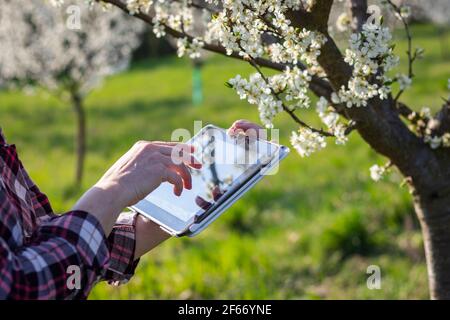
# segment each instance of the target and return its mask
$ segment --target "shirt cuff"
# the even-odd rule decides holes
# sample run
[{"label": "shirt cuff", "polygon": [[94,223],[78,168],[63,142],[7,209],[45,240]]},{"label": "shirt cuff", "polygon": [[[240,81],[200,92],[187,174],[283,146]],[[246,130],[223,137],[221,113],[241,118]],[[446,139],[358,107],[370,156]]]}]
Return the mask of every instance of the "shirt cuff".
[{"label": "shirt cuff", "polygon": [[136,236],[135,227],[137,214],[133,212],[127,212],[121,214],[113,228],[113,229],[107,240],[110,253],[110,262],[104,278],[112,285],[119,285],[128,282],[134,274],[136,268],[139,261],[139,259],[135,259]]},{"label": "shirt cuff", "polygon": [[63,215],[56,217],[42,224],[40,230],[40,234],[56,235],[64,239],[74,245],[82,263],[94,271],[98,278],[103,277],[110,258],[106,237],[102,227],[98,220],[92,215],[83,211],[71,211]]}]

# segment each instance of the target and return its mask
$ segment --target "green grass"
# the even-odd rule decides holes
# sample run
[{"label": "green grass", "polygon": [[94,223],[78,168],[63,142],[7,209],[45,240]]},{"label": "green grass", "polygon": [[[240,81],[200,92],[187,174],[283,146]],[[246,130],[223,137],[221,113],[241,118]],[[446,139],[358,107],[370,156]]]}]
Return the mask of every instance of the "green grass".
[{"label": "green grass", "polygon": [[[266,178],[201,235],[192,239],[171,239],[142,259],[134,279],[128,284],[116,288],[100,283],[90,296],[95,299],[124,298],[301,298],[312,299],[335,298],[375,299],[428,298],[426,271],[420,233],[407,190],[400,187],[401,177],[394,172],[384,181],[373,184],[367,171],[372,164],[385,161],[366,146],[355,133],[345,147],[332,144],[326,149],[303,160],[294,151],[282,164],[278,174]],[[191,82],[192,70],[189,61],[172,58],[135,64],[130,71],[109,79],[87,98],[89,150],[83,191],[96,181],[108,167],[137,140],[170,139],[171,130],[182,127],[192,130],[195,119],[225,127],[240,117],[258,121],[257,109],[241,100],[223,83],[237,73],[248,74],[252,69],[243,63],[220,57],[211,57],[204,66],[203,75],[205,100],[202,106],[192,106],[191,101]],[[16,143],[23,162],[36,182],[49,196],[55,211],[64,212],[72,206],[81,192],[72,192],[74,162],[73,147],[74,117],[69,107],[41,93],[32,97],[12,92],[0,94],[0,123],[9,141]],[[417,109],[425,105],[436,109],[445,93],[447,78],[450,74],[450,62],[441,57],[438,41],[432,26],[413,27],[417,43],[426,49],[427,57],[417,63],[415,86],[404,95],[404,100]],[[366,285],[368,265],[379,265],[382,273],[382,290],[369,290]],[[281,142],[287,144],[289,135],[295,124],[285,115],[280,115],[275,122],[281,130]],[[405,51],[405,40],[399,35],[397,46],[399,52]],[[309,120],[313,113],[305,112],[303,116]]]}]

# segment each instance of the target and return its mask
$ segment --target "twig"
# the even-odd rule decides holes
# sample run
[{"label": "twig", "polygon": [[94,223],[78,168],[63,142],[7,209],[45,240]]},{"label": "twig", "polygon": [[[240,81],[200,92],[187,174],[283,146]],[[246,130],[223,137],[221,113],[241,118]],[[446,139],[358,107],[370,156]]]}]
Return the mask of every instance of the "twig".
[{"label": "twig", "polygon": [[[284,71],[288,65],[274,62],[264,58],[252,58],[251,56],[250,63],[260,73],[264,80],[268,83],[268,80],[261,71],[260,67],[268,67],[268,68],[280,71]],[[314,128],[303,121],[291,110],[287,107],[275,92],[271,89],[273,93],[282,103],[283,110],[287,112],[296,123],[311,130],[312,131],[328,137],[335,136],[332,133],[319,129]],[[310,86],[311,90],[319,96],[323,96],[331,90],[330,84],[326,81],[316,76],[313,76]],[[203,49],[241,60],[247,60],[237,52],[233,51],[230,55],[223,46],[209,43],[204,43]],[[186,38],[190,43],[195,38],[185,32],[178,31],[164,24],[162,24],[168,34],[176,38]],[[94,0],[109,3],[117,7],[130,15],[130,13],[125,3],[120,0]],[[151,16],[138,11],[134,16],[150,25],[153,25],[153,20]],[[297,65],[301,69],[307,68],[301,64]],[[201,5],[196,5],[197,7],[201,7]],[[349,132],[353,130],[354,129],[350,129]]]},{"label": "twig", "polygon": [[[269,86],[270,89],[273,95],[281,102],[283,110],[288,113],[293,120],[298,124],[301,126],[306,128],[312,131],[328,137],[334,137],[336,136],[332,133],[328,132],[321,129],[317,129],[309,125],[300,119],[294,112],[294,111],[287,107],[277,93]],[[268,85],[269,85],[269,81],[260,68],[253,58],[249,55],[249,62],[261,76],[266,83]]]},{"label": "twig", "polygon": [[[417,56],[416,51],[413,55],[412,50],[412,38],[408,22],[406,20],[401,14],[401,10],[400,7],[393,3],[392,0],[387,0],[387,2],[394,10],[398,15],[404,27],[407,40],[408,50],[407,48],[408,64],[408,76],[411,80],[414,76],[413,69],[413,64]],[[394,99],[394,102],[397,102],[400,97],[404,91],[404,89],[400,89]]]},{"label": "twig", "polygon": [[[314,76],[311,83],[311,90],[319,96],[324,95],[332,90],[328,82],[318,77]],[[233,51],[230,55],[223,46],[209,43],[204,43],[203,49],[229,57],[241,60],[244,60],[242,56],[237,52]],[[263,58],[254,58],[258,65],[272,69],[282,71],[286,68],[286,64],[279,63]],[[175,38],[187,38],[190,43],[194,37],[171,28],[163,23],[164,28],[167,33]],[[130,15],[130,13],[125,3],[120,0],[96,0],[94,1],[109,3],[117,7]],[[153,25],[153,21],[151,16],[140,12],[134,14],[134,16],[150,25]],[[297,66],[301,69],[305,67],[301,64]]]}]

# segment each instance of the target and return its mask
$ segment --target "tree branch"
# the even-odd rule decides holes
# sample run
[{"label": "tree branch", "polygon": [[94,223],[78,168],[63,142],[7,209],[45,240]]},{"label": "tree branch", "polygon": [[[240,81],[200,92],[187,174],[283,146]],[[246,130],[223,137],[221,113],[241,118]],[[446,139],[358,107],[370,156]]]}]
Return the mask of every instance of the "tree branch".
[{"label": "tree branch", "polygon": [[440,136],[444,135],[446,133],[450,133],[450,100],[446,100],[440,111],[438,112],[434,118],[430,120],[428,127],[431,131],[431,135],[435,135]]},{"label": "tree branch", "polygon": [[362,30],[362,27],[368,17],[367,10],[368,9],[367,0],[348,0],[349,9],[352,17],[353,17],[351,25],[353,31],[354,31],[358,32]]},{"label": "tree branch", "polygon": [[[401,8],[395,4],[390,0],[387,0],[387,2],[393,9],[396,12],[400,19],[404,27],[405,33],[407,38],[407,42],[408,48],[407,47],[408,69],[408,76],[411,80],[414,76],[413,69],[413,64],[417,56],[416,53],[412,54],[412,38],[407,20],[401,14]],[[394,101],[398,101],[398,100],[404,91],[404,89],[400,89],[396,96],[395,95]]]},{"label": "tree branch", "polygon": [[[317,129],[309,125],[303,121],[295,114],[293,110],[289,109],[284,103],[277,93],[271,88],[270,88],[273,95],[282,103],[282,107],[284,111],[288,113],[294,121],[302,127],[308,128],[308,129],[312,131],[328,137],[334,137],[334,134],[323,130],[321,129]],[[261,76],[267,85],[269,85],[269,81],[252,57],[250,57],[249,63],[254,67]]]},{"label": "tree branch", "polygon": [[328,33],[328,21],[330,12],[334,1],[332,0],[321,0],[315,2],[310,11],[303,10],[295,11],[289,11],[286,15],[291,21],[296,26],[310,30],[319,31],[324,34]]},{"label": "tree branch", "polygon": [[[331,96],[332,89],[329,83],[317,76],[312,76],[309,89],[318,96]],[[232,52],[229,56],[226,51],[226,50],[223,46],[215,44],[205,43],[203,49],[229,57],[240,60],[246,60],[237,52]],[[283,71],[287,66],[287,65],[279,63],[263,58],[255,58],[254,60],[259,66],[269,68],[274,70]],[[185,33],[173,29],[165,25],[165,32],[175,38],[187,38],[191,43],[193,37]],[[125,3],[120,0],[95,0],[111,4],[117,7],[129,15],[130,13]],[[152,16],[140,12],[133,15],[148,24],[153,25]],[[303,70],[305,67],[301,64],[297,66]]]},{"label": "tree branch", "polygon": [[[391,159],[394,164],[400,169],[405,176],[412,176],[428,183],[432,172],[439,172],[438,164],[429,159],[435,159],[432,151],[416,135],[412,133],[400,119],[395,103],[392,98],[384,100],[373,98],[368,102],[368,106],[363,108],[347,108],[340,106],[336,106],[338,112],[349,119],[364,140],[377,152]],[[348,82],[352,75],[352,68],[345,62],[337,45],[328,33],[328,20],[333,0],[319,0],[315,4],[310,12],[302,11],[291,11],[286,15],[291,21],[293,26],[320,32],[328,39],[322,47],[318,61],[328,76],[329,82],[317,77],[313,77],[309,88],[318,96],[330,97],[333,91],[337,91],[343,86],[347,86]],[[262,58],[257,58],[253,60],[257,66],[266,67],[281,71],[287,66]],[[213,52],[226,55],[226,49],[219,45],[206,43],[204,49]],[[166,32],[176,38],[186,38],[191,41],[193,37],[166,26]],[[110,3],[128,13],[126,5],[121,0],[103,0],[103,2]],[[137,12],[136,17],[151,25],[153,24],[151,16]],[[233,52],[229,57],[245,60],[238,52]],[[423,171],[424,166],[428,168],[427,172]],[[411,160],[411,154],[417,155]]]},{"label": "tree branch", "polygon": [[[365,141],[377,152],[387,157],[402,171],[405,176],[419,176],[425,180],[429,179],[423,171],[424,162],[429,161],[433,156],[430,149],[414,134],[410,131],[400,118],[394,101],[391,97],[382,101],[377,97],[368,101],[368,106],[361,108],[339,108],[338,112],[354,122],[356,129]],[[341,53],[334,40],[329,34],[326,27],[329,17],[332,0],[318,1],[316,6],[311,13],[290,14],[295,20],[291,20],[296,27],[308,28],[322,32],[328,40],[322,47],[318,61],[326,73],[334,91],[337,92],[342,86],[346,87],[352,75],[352,68],[345,62]],[[411,154],[421,154],[420,160],[411,160]],[[306,20],[299,19],[303,15],[309,16]],[[362,10],[358,9],[356,13],[361,14]]]}]

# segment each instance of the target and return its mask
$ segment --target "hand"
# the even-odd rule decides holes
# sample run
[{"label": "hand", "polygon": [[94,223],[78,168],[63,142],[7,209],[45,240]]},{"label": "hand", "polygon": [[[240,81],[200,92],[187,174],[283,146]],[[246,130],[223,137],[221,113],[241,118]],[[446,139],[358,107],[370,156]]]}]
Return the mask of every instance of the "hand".
[{"label": "hand", "polygon": [[192,181],[190,172],[186,166],[198,169],[201,168],[201,164],[195,160],[192,154],[194,150],[193,147],[185,144],[166,142],[151,142],[141,141],[136,143],[133,147],[112,166],[98,182],[95,186],[116,186],[118,190],[115,190],[123,200],[124,206],[132,205],[139,201],[158,187],[163,182],[168,182],[174,185],[174,192],[177,196],[181,195],[183,188],[192,189]]},{"label": "hand", "polygon": [[[144,254],[152,249],[171,236],[160,229],[158,225],[142,216],[138,216],[136,224],[136,245],[135,256],[138,257]],[[256,137],[264,139],[266,137],[264,129],[258,125],[245,120],[238,120],[232,124],[232,126],[228,129],[228,133],[232,135],[236,134],[240,132],[251,135],[256,134]],[[213,204],[198,196],[195,201],[198,206],[206,210]],[[217,201],[223,194],[224,190],[220,190],[219,186],[215,186],[212,193],[214,201]]]},{"label": "hand", "polygon": [[116,162],[94,186],[84,194],[75,206],[74,210],[83,210],[95,215],[102,225],[106,234],[110,232],[119,214],[125,207],[136,203],[154,190],[162,183],[166,181],[174,185],[174,193],[179,196],[184,188],[191,189],[192,185],[191,175],[188,166],[194,168],[201,168],[201,164],[196,161],[192,154],[194,148],[185,144],[162,142],[151,142],[141,141],[136,144]]},{"label": "hand", "polygon": [[262,127],[258,125],[247,120],[242,119],[236,121],[232,124],[228,130],[228,134],[232,135],[236,135],[237,134],[242,133],[249,136],[266,140],[267,139],[266,130]]}]

